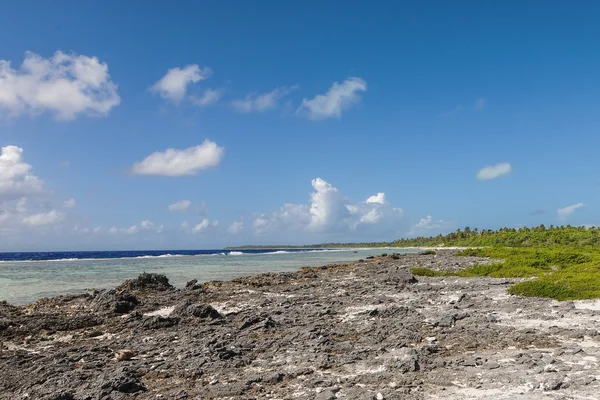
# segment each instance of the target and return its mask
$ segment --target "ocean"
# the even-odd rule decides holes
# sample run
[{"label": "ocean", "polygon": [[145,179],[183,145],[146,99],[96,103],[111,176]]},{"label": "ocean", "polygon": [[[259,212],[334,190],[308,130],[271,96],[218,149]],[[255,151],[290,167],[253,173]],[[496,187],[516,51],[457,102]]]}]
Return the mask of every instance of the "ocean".
[{"label": "ocean", "polygon": [[49,297],[64,294],[84,293],[96,289],[113,288],[127,279],[133,278],[144,272],[165,274],[173,285],[181,287],[188,281],[196,279],[200,282],[222,280],[268,272],[278,272],[295,271],[304,266],[317,266],[340,262],[354,261],[368,256],[394,252],[401,253],[418,252],[413,249],[379,249],[280,249],[231,251],[226,250],[114,251],[0,253],[0,301],[4,300],[14,304],[27,304],[44,297]]}]

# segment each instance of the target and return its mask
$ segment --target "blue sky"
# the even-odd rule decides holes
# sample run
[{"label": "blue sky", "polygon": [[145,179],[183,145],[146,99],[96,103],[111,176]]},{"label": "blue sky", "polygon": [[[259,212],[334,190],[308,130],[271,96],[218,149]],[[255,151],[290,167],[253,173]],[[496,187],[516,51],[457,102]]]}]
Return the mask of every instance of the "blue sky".
[{"label": "blue sky", "polygon": [[0,250],[207,248],[243,244],[389,240],[400,237],[447,232],[463,226],[491,228],[540,224],[600,225],[598,161],[600,92],[599,5],[594,2],[530,2],[430,1],[407,3],[261,1],[258,5],[239,1],[151,2],[10,1],[4,5],[0,21],[0,148]]}]

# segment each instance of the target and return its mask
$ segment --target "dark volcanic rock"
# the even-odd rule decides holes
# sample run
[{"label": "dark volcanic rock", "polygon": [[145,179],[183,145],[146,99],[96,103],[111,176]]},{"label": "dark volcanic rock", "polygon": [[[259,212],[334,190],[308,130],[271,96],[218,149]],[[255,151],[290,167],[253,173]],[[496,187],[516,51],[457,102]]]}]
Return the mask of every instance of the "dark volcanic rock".
[{"label": "dark volcanic rock", "polygon": [[128,290],[132,291],[139,290],[153,290],[162,291],[174,289],[174,288],[169,282],[168,278],[164,275],[153,273],[147,273],[143,272],[145,273],[140,274],[137,278],[125,281],[125,282],[117,287],[117,291],[124,291]]},{"label": "dark volcanic rock", "polygon": [[216,319],[223,318],[221,314],[211,306],[207,304],[195,304],[188,300],[181,303],[176,306],[171,314],[172,316],[185,317],[192,317],[203,318]]},{"label": "dark volcanic rock", "polygon": [[119,314],[125,314],[135,309],[141,302],[132,294],[127,292],[118,292],[114,290],[99,291],[94,297],[90,305],[91,310],[98,312],[111,312]]},{"label": "dark volcanic rock", "polygon": [[505,289],[518,280],[485,278],[415,277],[408,271],[414,267],[451,271],[493,261],[474,257],[452,257],[453,251],[439,250],[435,256],[412,254],[375,257],[363,262],[302,269],[296,273],[267,274],[199,285],[192,280],[184,290],[173,289],[164,275],[144,274],[114,290],[98,292],[93,296],[64,296],[43,300],[29,306],[16,307],[0,302],[0,400],[40,399],[44,400],[205,399],[318,399],[420,400],[428,398],[470,399],[491,398],[522,400],[544,398],[596,398],[599,391],[600,328],[597,310],[576,307],[574,303],[508,296]]}]

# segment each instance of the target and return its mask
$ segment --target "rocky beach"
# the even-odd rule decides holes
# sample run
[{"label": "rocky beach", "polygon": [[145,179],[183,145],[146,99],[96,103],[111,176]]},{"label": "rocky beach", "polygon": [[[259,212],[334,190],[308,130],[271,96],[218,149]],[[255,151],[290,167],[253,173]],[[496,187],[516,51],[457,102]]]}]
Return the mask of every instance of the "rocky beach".
[{"label": "rocky beach", "polygon": [[23,307],[0,302],[0,399],[86,400],[111,399],[430,399],[596,399],[600,390],[600,303],[592,300],[559,302],[547,299],[511,296],[505,290],[518,279],[439,277],[413,276],[408,269],[416,267],[452,271],[492,261],[482,258],[454,256],[455,250],[441,250],[433,254],[389,254],[355,262],[206,283],[189,282],[184,289],[175,289],[164,275],[148,274],[129,280],[112,290],[44,299]]}]

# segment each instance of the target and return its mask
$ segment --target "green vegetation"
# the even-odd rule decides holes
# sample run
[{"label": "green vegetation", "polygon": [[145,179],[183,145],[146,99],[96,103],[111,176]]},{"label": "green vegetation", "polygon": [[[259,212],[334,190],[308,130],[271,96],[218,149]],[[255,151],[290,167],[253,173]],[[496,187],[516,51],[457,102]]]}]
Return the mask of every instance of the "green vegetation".
[{"label": "green vegetation", "polygon": [[228,250],[254,248],[259,249],[304,248],[308,249],[329,248],[352,248],[369,247],[373,248],[386,247],[440,247],[447,246],[470,247],[493,246],[524,247],[543,247],[559,245],[578,246],[600,246],[600,227],[594,227],[552,226],[548,227],[541,225],[536,227],[508,228],[503,228],[495,231],[488,229],[473,229],[467,227],[445,235],[440,235],[433,237],[420,237],[401,239],[388,242],[353,243],[330,243],[295,246],[280,245],[276,246],[245,246],[232,248]]},{"label": "green vegetation", "polygon": [[547,227],[541,225],[533,228],[523,227],[518,229],[514,228],[503,228],[495,231],[491,230],[480,230],[467,227],[443,236],[439,235],[435,237],[420,237],[397,240],[391,243],[391,246],[405,247],[410,246],[418,247],[441,246],[475,247],[486,246],[533,247],[542,247],[558,245],[581,246],[600,246],[600,227],[574,227],[569,225],[557,227],[553,226]]},{"label": "green vegetation", "polygon": [[464,270],[455,272],[436,271],[428,268],[415,268],[411,270],[415,275],[428,276],[451,276],[468,277],[483,276],[507,278],[532,278],[510,287],[509,292],[516,295],[547,297],[560,300],[600,298],[600,227],[547,226],[541,225],[533,228],[504,228],[497,230],[463,228],[446,235],[400,239],[390,242],[364,243],[330,243],[306,246],[258,246],[254,248],[322,248],[393,247],[447,247],[452,246],[468,248],[457,255],[487,257],[504,261],[491,264],[478,264]]},{"label": "green vegetation", "polygon": [[600,247],[594,246],[569,246],[559,245],[551,247],[505,247],[471,248],[458,253],[457,256],[468,256],[487,257],[505,261],[491,264],[476,264],[469,268],[455,272],[436,271],[425,268],[414,268],[410,270],[414,275],[428,276],[453,276],[466,277],[485,276],[503,278],[536,278],[513,285],[509,290],[510,294],[552,298],[558,300],[570,300],[600,298]]}]

